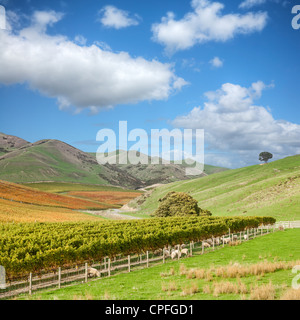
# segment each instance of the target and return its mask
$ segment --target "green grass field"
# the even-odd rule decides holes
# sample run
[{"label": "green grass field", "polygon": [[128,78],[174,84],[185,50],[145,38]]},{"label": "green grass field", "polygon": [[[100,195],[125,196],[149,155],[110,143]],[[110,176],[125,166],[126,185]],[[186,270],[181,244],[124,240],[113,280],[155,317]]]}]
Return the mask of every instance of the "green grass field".
[{"label": "green grass field", "polygon": [[140,207],[139,211],[145,214],[150,214],[154,212],[158,205],[158,200],[170,191],[174,191],[187,192],[198,201],[201,208],[210,210],[215,215],[221,216],[236,215],[269,215],[274,217],[279,220],[300,220],[300,156],[298,155],[269,163],[261,166],[257,165],[218,173],[198,179],[176,182],[156,188],[153,192]]},{"label": "green grass field", "polygon": [[[24,295],[17,298],[22,299],[37,299],[48,300],[57,299],[62,300],[85,299],[142,300],[171,299],[190,299],[205,300],[209,299],[234,300],[254,298],[251,290],[257,286],[262,289],[272,283],[272,288],[265,291],[275,299],[279,299],[287,290],[291,289],[292,281],[295,276],[290,269],[267,272],[257,275],[249,275],[238,278],[223,278],[214,274],[218,267],[231,265],[237,262],[241,267],[261,263],[276,263],[300,260],[300,229],[292,229],[269,234],[241,244],[237,246],[227,247],[206,254],[184,259],[177,261],[169,261],[165,264],[155,266],[145,269],[117,275],[111,277],[94,280],[87,283],[63,288],[59,290],[38,292],[30,296]],[[233,284],[242,283],[248,293],[214,293],[213,288],[225,281]],[[204,279],[198,278],[189,278],[188,271],[192,268],[201,268],[208,274]]]}]

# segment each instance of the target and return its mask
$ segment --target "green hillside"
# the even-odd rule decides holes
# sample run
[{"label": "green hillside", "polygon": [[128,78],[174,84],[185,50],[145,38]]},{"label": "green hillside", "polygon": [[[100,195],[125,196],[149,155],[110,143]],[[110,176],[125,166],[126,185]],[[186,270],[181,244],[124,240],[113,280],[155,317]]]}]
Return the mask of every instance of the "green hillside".
[{"label": "green hillside", "polygon": [[[126,165],[108,164],[101,165],[97,162],[95,154],[87,153],[61,141],[48,139],[41,140],[34,143],[30,143],[20,138],[0,133],[0,179],[7,181],[18,183],[45,182],[68,182],[84,184],[111,185],[134,189],[140,188],[154,184],[161,183],[167,183],[192,178],[185,174],[185,167],[174,163],[168,164],[152,165],[150,156],[142,155],[148,159],[148,164]],[[226,170],[225,168],[206,166],[207,172],[203,173],[202,176],[221,170]],[[127,157],[127,152],[118,152],[118,156]]]},{"label": "green hillside", "polygon": [[97,163],[89,162],[87,155],[86,158],[83,152],[78,153],[77,150],[66,144],[53,140],[43,140],[9,153],[0,159],[0,179],[15,182],[55,181],[75,181],[79,179],[83,183],[108,184],[103,178],[99,177],[102,168]]},{"label": "green hillside", "polygon": [[293,220],[300,219],[300,156],[297,155],[263,165],[258,165],[232,170],[225,171],[197,179],[176,182],[156,188],[153,192],[150,197],[146,198],[144,203],[140,205],[140,211],[149,214],[153,212],[157,207],[159,198],[163,197],[168,191],[176,191],[187,192],[199,201],[199,207],[210,210],[215,215],[225,216],[232,215],[270,215],[280,220]]}]

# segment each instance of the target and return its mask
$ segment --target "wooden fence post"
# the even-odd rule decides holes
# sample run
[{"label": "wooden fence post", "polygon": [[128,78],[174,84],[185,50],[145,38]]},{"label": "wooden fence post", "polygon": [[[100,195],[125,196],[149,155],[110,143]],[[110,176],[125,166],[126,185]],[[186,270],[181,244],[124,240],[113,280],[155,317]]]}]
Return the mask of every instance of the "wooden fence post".
[{"label": "wooden fence post", "polygon": [[60,290],[61,286],[61,267],[59,267],[58,270],[58,287]]},{"label": "wooden fence post", "polygon": [[88,265],[89,264],[85,263],[85,282],[89,281],[88,280]]},{"label": "wooden fence post", "polygon": [[214,237],[213,238],[213,252],[215,250]]},{"label": "wooden fence post", "polygon": [[148,251],[146,252],[147,258],[147,269],[149,266],[149,252]]},{"label": "wooden fence post", "polygon": [[29,278],[29,295],[33,294],[32,293],[32,274],[30,271]]},{"label": "wooden fence post", "polygon": [[163,248],[163,265],[165,262],[165,248]]},{"label": "wooden fence post", "polygon": [[110,277],[111,273],[111,269],[110,271],[111,267],[111,261],[109,257],[108,262],[108,277]]},{"label": "wooden fence post", "polygon": [[240,242],[242,242],[241,231],[240,233]]},{"label": "wooden fence post", "polygon": [[128,255],[128,272],[132,271],[130,269],[130,255]]},{"label": "wooden fence post", "polygon": [[225,245],[224,240],[224,235],[222,237],[223,247],[223,249]]},{"label": "wooden fence post", "polygon": [[190,242],[190,256],[192,256],[192,242]]}]

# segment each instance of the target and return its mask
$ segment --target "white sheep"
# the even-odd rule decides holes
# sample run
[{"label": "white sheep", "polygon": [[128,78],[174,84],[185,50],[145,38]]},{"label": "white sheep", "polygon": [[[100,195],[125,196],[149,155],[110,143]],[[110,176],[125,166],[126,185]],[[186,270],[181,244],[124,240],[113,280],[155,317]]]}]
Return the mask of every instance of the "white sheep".
[{"label": "white sheep", "polygon": [[176,249],[175,251],[176,255],[180,258],[181,257],[181,253],[180,250]]},{"label": "white sheep", "polygon": [[213,245],[213,240],[211,239],[207,239],[206,242],[211,245]]},{"label": "white sheep", "polygon": [[183,249],[187,246],[185,244],[181,244],[180,248],[181,246],[181,249]]},{"label": "white sheep", "polygon": [[100,273],[97,269],[93,268],[88,268],[87,273],[88,271],[88,277],[100,277]]},{"label": "white sheep", "polygon": [[218,238],[215,239],[215,244],[218,245],[220,244],[220,239]]},{"label": "white sheep", "polygon": [[164,255],[165,257],[169,257],[170,255],[170,251],[166,249],[164,251]]},{"label": "white sheep", "polygon": [[164,250],[162,249],[158,249],[153,252],[155,256],[156,255],[159,254]]},{"label": "white sheep", "polygon": [[172,260],[176,257],[177,253],[175,251],[175,250],[171,252],[171,258]]},{"label": "white sheep", "polygon": [[244,236],[244,240],[248,240],[248,235],[244,235],[243,238]]},{"label": "white sheep", "polygon": [[210,244],[206,242],[202,242],[203,247],[209,248],[210,246]]},{"label": "white sheep", "polygon": [[188,252],[189,253],[187,248],[185,248],[181,250],[181,255],[185,255],[188,256]]},{"label": "white sheep", "polygon": [[237,235],[233,235],[233,240],[237,240],[238,238],[238,236]]},{"label": "white sheep", "polygon": [[225,244],[229,244],[231,241],[230,237],[226,238],[223,238],[223,243]]}]

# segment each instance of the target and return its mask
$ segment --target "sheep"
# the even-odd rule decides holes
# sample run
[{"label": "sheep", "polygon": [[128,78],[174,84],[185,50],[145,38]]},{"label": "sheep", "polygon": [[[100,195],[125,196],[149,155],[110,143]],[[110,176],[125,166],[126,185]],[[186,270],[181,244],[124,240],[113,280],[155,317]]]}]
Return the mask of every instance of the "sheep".
[{"label": "sheep", "polygon": [[223,238],[223,243],[225,244],[229,244],[231,241],[230,237],[226,238]]},{"label": "sheep", "polygon": [[172,248],[171,254],[171,258],[174,259],[177,255],[179,259],[181,256],[181,255],[180,251],[176,249],[177,250],[173,249]]},{"label": "sheep", "polygon": [[166,249],[165,248],[164,253],[165,257],[169,257],[170,255],[170,251]]},{"label": "sheep", "polygon": [[203,247],[205,247],[209,248],[210,246],[210,244],[206,242],[202,242]]},{"label": "sheep", "polygon": [[207,239],[206,242],[211,245],[213,245],[213,240],[211,239]]},{"label": "sheep", "polygon": [[220,245],[220,240],[221,239],[217,238],[215,240],[215,245]]},{"label": "sheep", "polygon": [[238,238],[238,236],[237,235],[233,235],[233,240],[237,240]]},{"label": "sheep", "polygon": [[243,238],[244,236],[244,240],[248,240],[248,235],[244,235]]},{"label": "sheep", "polygon": [[155,256],[156,255],[160,254],[160,253],[164,250],[160,249],[158,249],[153,252]]},{"label": "sheep", "polygon": [[176,257],[177,253],[175,251],[175,250],[171,252],[171,258],[172,260]]},{"label": "sheep", "polygon": [[88,268],[87,273],[88,271],[88,277],[100,277],[100,273],[97,269],[93,268]]},{"label": "sheep", "polygon": [[187,246],[185,244],[181,244],[180,248],[181,246],[181,249],[183,249]]},{"label": "sheep", "polygon": [[180,250],[176,249],[175,251],[176,255],[180,258],[181,257],[181,253]]},{"label": "sheep", "polygon": [[181,255],[184,255],[188,256],[188,252],[189,254],[188,249],[185,248],[181,250]]}]

